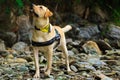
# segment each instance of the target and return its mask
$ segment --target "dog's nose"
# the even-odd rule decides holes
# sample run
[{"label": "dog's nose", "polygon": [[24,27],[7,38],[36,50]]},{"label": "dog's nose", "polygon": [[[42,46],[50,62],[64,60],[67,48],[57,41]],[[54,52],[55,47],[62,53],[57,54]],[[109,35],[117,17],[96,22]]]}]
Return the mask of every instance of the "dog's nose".
[{"label": "dog's nose", "polygon": [[32,3],[32,6],[34,6],[36,5]]}]

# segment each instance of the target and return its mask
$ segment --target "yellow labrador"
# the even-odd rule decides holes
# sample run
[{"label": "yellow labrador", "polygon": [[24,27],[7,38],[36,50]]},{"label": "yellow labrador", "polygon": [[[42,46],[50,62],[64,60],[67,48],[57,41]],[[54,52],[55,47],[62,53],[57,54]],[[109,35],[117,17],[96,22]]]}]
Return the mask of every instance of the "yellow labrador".
[{"label": "yellow labrador", "polygon": [[47,60],[47,68],[45,74],[45,75],[49,76],[47,75],[50,75],[52,67],[52,59],[54,47],[58,44],[59,44],[59,48],[63,51],[65,57],[65,61],[67,66],[67,70],[68,72],[72,70],[70,69],[69,65],[68,52],[66,46],[66,42],[64,32],[66,32],[70,30],[71,29],[73,28],[69,25],[68,25],[63,28],[58,27],[60,26],[52,26],[49,21],[49,17],[53,15],[53,13],[46,7],[42,5],[37,5],[33,4],[33,12],[34,14],[33,19],[34,31],[33,29],[32,43],[34,54],[35,64],[36,72],[34,76],[35,78],[39,78],[40,76],[39,64],[38,51],[44,52],[45,54],[45,56]]}]

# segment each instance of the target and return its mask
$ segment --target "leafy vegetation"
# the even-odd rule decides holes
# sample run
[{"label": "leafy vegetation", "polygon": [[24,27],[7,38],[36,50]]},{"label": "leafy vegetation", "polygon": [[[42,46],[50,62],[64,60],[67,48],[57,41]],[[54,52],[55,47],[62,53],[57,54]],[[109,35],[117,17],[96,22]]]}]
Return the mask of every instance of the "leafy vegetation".
[{"label": "leafy vegetation", "polygon": [[[81,3],[86,6],[89,6],[91,8],[95,8],[96,6],[96,5],[100,7],[101,9],[107,11],[105,12],[109,13],[109,20],[114,22],[119,25],[120,25],[120,7],[119,3],[120,5],[120,0],[109,0],[111,1],[103,0],[79,0],[71,1],[73,0],[68,1],[62,0],[56,0],[52,1],[46,0],[42,1],[38,0],[0,0],[0,11],[1,13],[3,9],[1,8],[5,8],[4,12],[7,14],[10,14],[10,12],[15,10],[18,16],[19,15],[24,14],[24,9],[26,5],[26,4],[30,5],[30,3],[45,4],[49,5],[54,6],[54,8],[52,7],[54,10],[57,4],[60,8],[59,8],[62,12],[63,8],[63,7],[67,9],[67,12],[69,10],[72,10],[67,8],[71,8],[75,6],[72,4],[79,5]],[[54,5],[51,5],[52,2]]]}]

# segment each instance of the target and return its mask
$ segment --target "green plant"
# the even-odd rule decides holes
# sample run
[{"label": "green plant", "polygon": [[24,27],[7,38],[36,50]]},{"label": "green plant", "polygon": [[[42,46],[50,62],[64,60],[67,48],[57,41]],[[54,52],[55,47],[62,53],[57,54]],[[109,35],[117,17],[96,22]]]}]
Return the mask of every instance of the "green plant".
[{"label": "green plant", "polygon": [[5,11],[2,11],[6,13],[6,14],[10,14],[11,11],[18,13],[16,14],[19,15],[23,14],[23,12],[25,5],[25,1],[27,3],[31,2],[28,0],[0,0],[0,9]]},{"label": "green plant", "polygon": [[115,23],[115,24],[120,26],[120,4],[119,6],[120,0],[112,0],[109,2],[107,2],[105,10],[106,9],[108,13],[109,11],[109,17],[111,22]]}]

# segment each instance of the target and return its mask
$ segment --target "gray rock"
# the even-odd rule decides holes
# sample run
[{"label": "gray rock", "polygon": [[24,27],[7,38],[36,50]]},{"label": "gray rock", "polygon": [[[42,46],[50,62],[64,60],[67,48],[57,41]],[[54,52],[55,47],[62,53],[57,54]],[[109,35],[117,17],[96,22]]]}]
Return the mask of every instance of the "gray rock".
[{"label": "gray rock", "polygon": [[80,68],[84,68],[88,70],[96,71],[96,70],[90,63],[86,62],[80,62],[78,63]]},{"label": "gray rock", "polygon": [[5,51],[6,50],[5,46],[4,41],[0,39],[0,51]]},{"label": "gray rock", "polygon": [[116,41],[116,39],[120,40],[120,27],[113,24],[107,23],[105,24],[101,24],[100,27],[102,35],[103,35],[110,39],[115,39]]},{"label": "gray rock", "polygon": [[97,25],[86,25],[83,27],[77,26],[79,25],[73,25],[76,27],[72,27],[76,29],[73,29],[73,33],[71,34],[76,35],[75,38],[78,39],[89,39],[93,37],[94,36],[98,36],[96,35],[100,33],[100,32]]},{"label": "gray rock", "polygon": [[75,72],[79,71],[78,70],[74,65],[71,65],[70,68]]},{"label": "gray rock", "polygon": [[99,67],[106,65],[108,65],[106,63],[102,61],[98,58],[88,58],[88,60],[87,60],[90,64],[95,65]]},{"label": "gray rock", "polygon": [[3,41],[4,39],[4,41],[6,45],[7,46],[11,47],[16,41],[16,37],[17,37],[15,33],[11,32],[0,32],[0,37]]},{"label": "gray rock", "polygon": [[5,51],[0,51],[0,56],[4,57],[8,56],[9,52]]},{"label": "gray rock", "polygon": [[94,80],[94,78],[86,78],[86,80]]},{"label": "gray rock", "polygon": [[17,51],[24,51],[24,50],[27,46],[27,44],[23,42],[18,42],[12,46],[12,50],[13,49]]},{"label": "gray rock", "polygon": [[6,45],[11,47],[16,41],[17,37],[15,33],[11,32],[6,32],[6,35],[7,39],[6,37],[5,42],[7,42],[7,44]]},{"label": "gray rock", "polygon": [[28,67],[27,67],[23,65],[23,66],[18,67],[18,71],[19,70],[22,72],[28,71]]},{"label": "gray rock", "polygon": [[29,20],[29,16],[23,15],[22,15],[18,17],[16,22],[19,28],[18,29],[18,41],[22,41],[28,43],[30,42],[30,39],[32,35],[31,34],[30,30],[32,27]]},{"label": "gray rock", "polygon": [[70,56],[74,56],[74,52],[69,50],[68,53]]},{"label": "gray rock", "polygon": [[103,79],[100,80],[114,80],[111,78],[107,77]]},{"label": "gray rock", "polygon": [[120,39],[120,27],[118,26],[116,26],[112,24],[110,26],[110,31],[109,29],[108,35],[114,39]]}]

